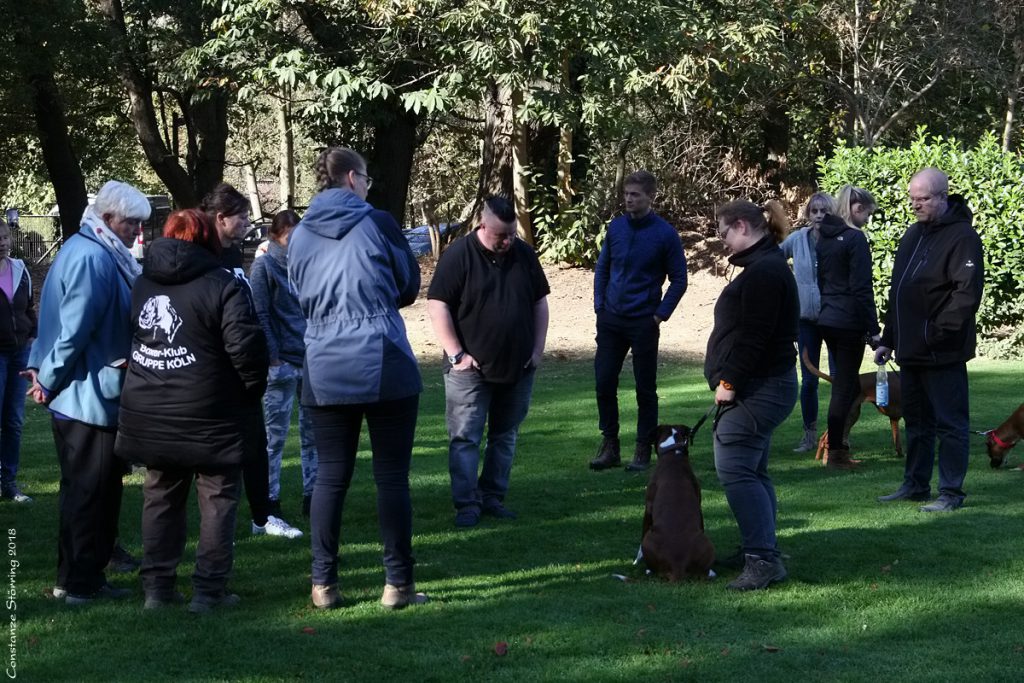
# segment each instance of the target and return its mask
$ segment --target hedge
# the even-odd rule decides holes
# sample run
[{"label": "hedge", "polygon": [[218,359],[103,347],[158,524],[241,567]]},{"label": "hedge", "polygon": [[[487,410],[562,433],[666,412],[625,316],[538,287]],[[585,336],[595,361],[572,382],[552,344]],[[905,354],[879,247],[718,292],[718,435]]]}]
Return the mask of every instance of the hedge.
[{"label": "hedge", "polygon": [[1024,159],[1019,154],[1003,151],[995,137],[989,133],[972,148],[966,148],[954,139],[930,136],[921,128],[916,139],[908,148],[838,146],[831,157],[819,159],[820,185],[823,190],[834,193],[847,183],[866,188],[874,194],[880,206],[864,230],[872,247],[875,297],[882,315],[886,307],[894,256],[899,239],[914,220],[907,193],[908,180],[921,168],[935,166],[950,175],[950,192],[963,195],[972,212],[985,252],[985,290],[978,316],[978,330],[983,352],[996,356],[1020,356],[1024,350],[1024,183]]}]

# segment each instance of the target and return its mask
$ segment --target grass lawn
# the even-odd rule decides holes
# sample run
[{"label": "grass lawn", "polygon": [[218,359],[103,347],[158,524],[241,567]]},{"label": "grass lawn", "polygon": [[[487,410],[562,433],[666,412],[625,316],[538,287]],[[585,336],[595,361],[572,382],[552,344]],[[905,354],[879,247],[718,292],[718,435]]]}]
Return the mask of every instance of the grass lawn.
[{"label": "grass lawn", "polygon": [[[952,514],[926,515],[911,503],[877,504],[874,498],[898,487],[903,465],[892,453],[887,418],[867,409],[852,435],[854,453],[865,461],[856,473],[833,473],[791,449],[800,437],[799,407],[778,432],[771,468],[778,492],[780,546],[788,555],[789,581],[768,591],[737,595],[724,587],[732,577],[673,585],[641,577],[631,564],[638,545],[646,475],[587,469],[599,441],[590,362],[548,361],[538,377],[531,414],[524,424],[507,504],[520,514],[515,523],[486,519],[474,530],[456,531],[449,496],[441,378],[438,366],[427,365],[412,477],[418,586],[433,598],[430,604],[390,614],[377,605],[383,585],[369,453],[362,453],[343,521],[342,580],[345,608],[322,614],[309,603],[310,552],[306,541],[250,536],[247,504],[240,505],[233,589],[243,597],[242,606],[200,618],[180,608],[144,613],[137,576],[111,576],[113,584],[135,588],[133,600],[72,609],[43,596],[55,577],[58,473],[47,414],[33,405],[27,412],[20,482],[37,501],[33,506],[0,505],[0,523],[21,566],[3,565],[5,603],[16,586],[16,675],[30,681],[146,680],[655,681],[1019,681],[1024,669],[1024,473],[1014,468],[1024,457],[1024,447],[1011,454],[1009,469],[990,470],[981,437],[973,441],[966,508]],[[1024,363],[975,361],[970,364],[973,428],[994,428],[1020,403]],[[666,360],[659,376],[662,422],[693,423],[712,402],[698,367]],[[739,536],[713,471],[709,429],[703,429],[691,453],[702,484],[708,534],[724,555],[734,550]],[[127,480],[120,526],[125,547],[140,555],[141,476]],[[299,525],[300,474],[294,428],[284,472],[285,518]],[[194,509],[189,544],[178,585],[187,595],[197,529]],[[636,419],[631,390],[622,393],[624,440],[628,445]],[[5,662],[9,662],[8,603],[3,608]]]}]

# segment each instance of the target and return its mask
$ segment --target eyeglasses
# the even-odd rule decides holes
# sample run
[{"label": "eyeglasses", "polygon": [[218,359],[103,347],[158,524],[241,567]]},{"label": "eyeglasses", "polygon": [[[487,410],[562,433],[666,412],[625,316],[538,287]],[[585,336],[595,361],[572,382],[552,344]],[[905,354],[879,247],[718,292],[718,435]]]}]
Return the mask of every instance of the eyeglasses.
[{"label": "eyeglasses", "polygon": [[732,227],[731,225],[727,225],[724,230],[720,227],[716,230],[716,234],[719,239],[724,241],[725,238],[729,231]]},{"label": "eyeglasses", "polygon": [[364,173],[356,171],[351,171],[358,176],[363,177],[366,181],[367,190],[371,189],[374,181],[372,177]]}]

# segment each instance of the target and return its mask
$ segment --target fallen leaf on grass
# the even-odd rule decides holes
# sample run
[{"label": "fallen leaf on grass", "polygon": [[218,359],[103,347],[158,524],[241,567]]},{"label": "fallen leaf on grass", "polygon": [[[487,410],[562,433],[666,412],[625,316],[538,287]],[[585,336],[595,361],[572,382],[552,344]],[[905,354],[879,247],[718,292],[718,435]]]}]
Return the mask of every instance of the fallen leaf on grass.
[{"label": "fallen leaf on grass", "polygon": [[306,626],[301,629],[301,632],[307,635],[313,635],[317,633],[316,629],[312,627]]},{"label": "fallen leaf on grass", "polygon": [[509,647],[507,642],[503,641],[495,642],[494,651],[497,656],[505,656],[508,652]]},{"label": "fallen leaf on grass", "polygon": [[881,566],[881,572],[884,573],[888,573],[892,571],[892,567],[891,563],[886,565]]},{"label": "fallen leaf on grass", "polygon": [[467,655],[463,655],[460,657],[460,661],[464,663],[469,661],[471,660],[471,656]]},{"label": "fallen leaf on grass", "polygon": [[655,612],[657,608],[656,607],[654,604],[649,604],[648,603],[647,608],[649,611],[650,612]]},{"label": "fallen leaf on grass", "polygon": [[721,656],[727,656],[730,654],[730,650],[727,646],[720,651]]},{"label": "fallen leaf on grass", "polygon": [[773,653],[777,653],[782,649],[777,646],[766,644],[762,644],[762,649],[766,652]]}]

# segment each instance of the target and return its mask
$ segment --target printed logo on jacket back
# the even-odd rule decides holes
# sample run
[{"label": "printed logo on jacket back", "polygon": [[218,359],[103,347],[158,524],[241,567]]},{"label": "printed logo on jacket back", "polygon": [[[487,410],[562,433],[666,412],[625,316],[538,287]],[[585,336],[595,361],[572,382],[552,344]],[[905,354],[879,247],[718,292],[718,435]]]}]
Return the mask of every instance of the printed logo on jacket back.
[{"label": "printed logo on jacket back", "polygon": [[153,341],[162,341],[168,344],[173,344],[174,337],[182,324],[181,319],[171,304],[168,296],[159,295],[150,298],[145,303],[139,316],[139,325],[141,329],[151,331]]},{"label": "printed logo on jacket back", "polygon": [[165,295],[157,295],[148,299],[143,306],[137,322],[141,330],[148,331],[149,335],[141,335],[139,347],[132,350],[132,361],[145,368],[158,371],[167,371],[186,367],[196,362],[196,356],[185,346],[173,346],[174,338],[184,323],[172,305],[169,297]]}]

